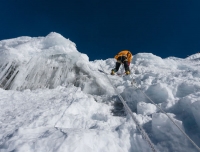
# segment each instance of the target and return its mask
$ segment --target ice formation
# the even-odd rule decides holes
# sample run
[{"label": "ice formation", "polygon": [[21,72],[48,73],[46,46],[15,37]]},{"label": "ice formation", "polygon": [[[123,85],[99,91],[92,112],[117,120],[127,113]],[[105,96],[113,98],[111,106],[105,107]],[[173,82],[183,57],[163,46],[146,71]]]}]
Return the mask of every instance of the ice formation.
[{"label": "ice formation", "polygon": [[[115,59],[89,61],[88,55],[78,52],[75,44],[58,33],[53,32],[45,37],[19,37],[14,39],[4,40],[0,41],[0,152],[14,151],[39,152],[43,151],[54,152],[56,151],[79,152],[85,151],[90,152],[109,152],[113,151],[118,152],[150,152],[151,150],[149,146],[138,131],[134,123],[124,110],[121,102],[109,82],[104,73],[100,72],[102,66],[107,74],[115,65]],[[108,75],[114,85],[120,93],[132,111],[132,112],[146,132],[158,151],[163,152],[170,152],[175,151],[179,152],[198,151],[185,137],[169,119],[166,115],[161,112],[155,105],[151,103],[144,93],[159,106],[168,113],[171,118],[177,123],[198,146],[200,146],[200,72],[199,68],[200,64],[200,54],[198,53],[190,56],[185,59],[171,57],[163,59],[150,53],[139,53],[134,55],[130,68],[132,72],[130,76],[114,76]],[[124,73],[123,68],[120,68],[119,73]]]}]

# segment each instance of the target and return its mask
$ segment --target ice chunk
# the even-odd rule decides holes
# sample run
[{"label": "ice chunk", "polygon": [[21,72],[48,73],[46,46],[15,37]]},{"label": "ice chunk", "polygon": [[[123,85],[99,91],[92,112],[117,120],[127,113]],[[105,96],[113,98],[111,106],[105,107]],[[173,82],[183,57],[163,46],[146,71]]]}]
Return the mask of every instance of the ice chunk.
[{"label": "ice chunk", "polygon": [[[179,137],[183,136],[181,132],[179,130],[171,121],[165,114],[161,113],[154,113],[152,116],[152,125],[153,131],[157,139],[161,140],[172,139],[173,139],[173,136],[181,136]],[[172,114],[167,114],[176,122],[179,127],[183,129],[182,122],[173,118],[176,115]]]},{"label": "ice chunk", "polygon": [[198,124],[198,125],[200,129],[200,100],[198,101],[197,101],[193,103],[191,108],[192,110],[192,112],[193,114],[197,124]]},{"label": "ice chunk", "polygon": [[163,62],[162,58],[158,57],[159,56],[154,55],[151,53],[139,53],[137,54],[133,57],[133,61],[131,61],[135,64],[146,66],[148,66],[157,65],[155,66],[165,65],[164,60]]},{"label": "ice chunk", "polygon": [[156,107],[156,106],[150,103],[140,102],[137,104],[137,112],[138,114],[147,115],[155,113],[157,108]]},{"label": "ice chunk", "polygon": [[162,83],[157,83],[159,84],[152,85],[146,90],[146,94],[156,103],[160,103],[164,102],[168,100],[174,100],[174,97],[171,90],[164,84]]}]

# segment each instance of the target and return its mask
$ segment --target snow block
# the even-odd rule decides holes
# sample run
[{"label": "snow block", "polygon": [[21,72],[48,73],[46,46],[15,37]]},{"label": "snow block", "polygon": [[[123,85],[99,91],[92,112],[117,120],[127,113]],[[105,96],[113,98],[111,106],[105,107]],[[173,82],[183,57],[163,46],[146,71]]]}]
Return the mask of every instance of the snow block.
[{"label": "snow block", "polygon": [[156,103],[162,103],[167,101],[168,100],[174,100],[174,97],[171,90],[164,84],[160,83],[157,84],[153,85],[152,85],[146,90],[146,94]]},{"label": "snow block", "polygon": [[140,102],[137,104],[137,112],[138,114],[147,115],[155,113],[157,108],[156,107],[156,106],[150,103]]},{"label": "snow block", "polygon": [[140,53],[136,54],[133,58],[132,62],[135,64],[146,66],[150,66],[155,65],[153,66],[165,65],[165,64],[162,58],[158,57],[159,56],[154,55],[151,53]]},{"label": "snow block", "polygon": [[[165,114],[161,113],[156,113],[152,115],[152,129],[155,136],[158,140],[173,140],[174,137],[179,136],[177,137],[181,137],[183,136],[181,132],[179,130],[171,121]],[[168,112],[168,114],[175,122],[180,128],[184,130],[182,124],[182,122],[172,117],[176,116],[173,114],[169,114]]]},{"label": "snow block", "polygon": [[192,112],[196,121],[196,124],[197,122],[199,129],[200,127],[200,100],[198,101],[197,101],[193,103],[191,108],[192,110]]},{"label": "snow block", "polygon": [[195,86],[192,84],[185,82],[181,83],[177,88],[177,91],[176,96],[179,97],[184,97],[190,94],[195,92]]}]

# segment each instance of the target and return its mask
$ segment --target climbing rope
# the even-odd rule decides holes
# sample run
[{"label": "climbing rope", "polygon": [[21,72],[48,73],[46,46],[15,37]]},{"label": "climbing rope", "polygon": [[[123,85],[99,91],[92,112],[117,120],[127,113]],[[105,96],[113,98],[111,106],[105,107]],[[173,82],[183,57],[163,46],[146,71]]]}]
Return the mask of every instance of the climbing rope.
[{"label": "climbing rope", "polygon": [[[161,110],[159,111],[162,111],[172,122],[185,136],[200,152],[200,149],[190,137],[181,129],[169,115],[158,105],[156,105],[154,101],[149,97],[139,88],[133,83],[132,84],[133,86],[141,91],[142,94],[147,98],[159,109]],[[134,80],[133,76],[132,79]]]},{"label": "climbing rope", "polygon": [[[108,76],[106,75],[107,78],[117,94],[119,98],[122,102],[126,110],[130,115],[135,123],[137,128],[140,132],[141,133],[143,138],[146,140],[153,152],[156,152],[155,146],[154,145],[151,141],[147,134],[139,123],[136,118],[133,114],[131,110],[126,103],[122,97],[119,93],[116,88],[112,83]],[[100,66],[103,72],[105,73],[101,65],[100,63]]]},{"label": "climbing rope", "polygon": [[[75,98],[71,99],[69,105],[68,103],[68,107],[67,105],[64,111],[63,111],[61,116],[60,117],[56,122],[54,126],[54,128],[58,129],[60,127],[56,127],[58,122],[62,119],[66,111],[71,105],[74,101],[76,99],[73,99]],[[71,93],[75,94],[77,92],[78,88],[76,88],[70,93],[68,94],[73,94]]]}]

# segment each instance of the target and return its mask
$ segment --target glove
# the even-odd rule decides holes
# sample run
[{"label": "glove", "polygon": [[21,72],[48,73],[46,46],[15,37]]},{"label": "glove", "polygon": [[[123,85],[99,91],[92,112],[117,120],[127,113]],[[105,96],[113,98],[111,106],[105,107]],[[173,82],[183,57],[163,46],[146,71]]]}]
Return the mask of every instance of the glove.
[{"label": "glove", "polygon": [[130,62],[128,62],[128,66],[130,66]]}]

